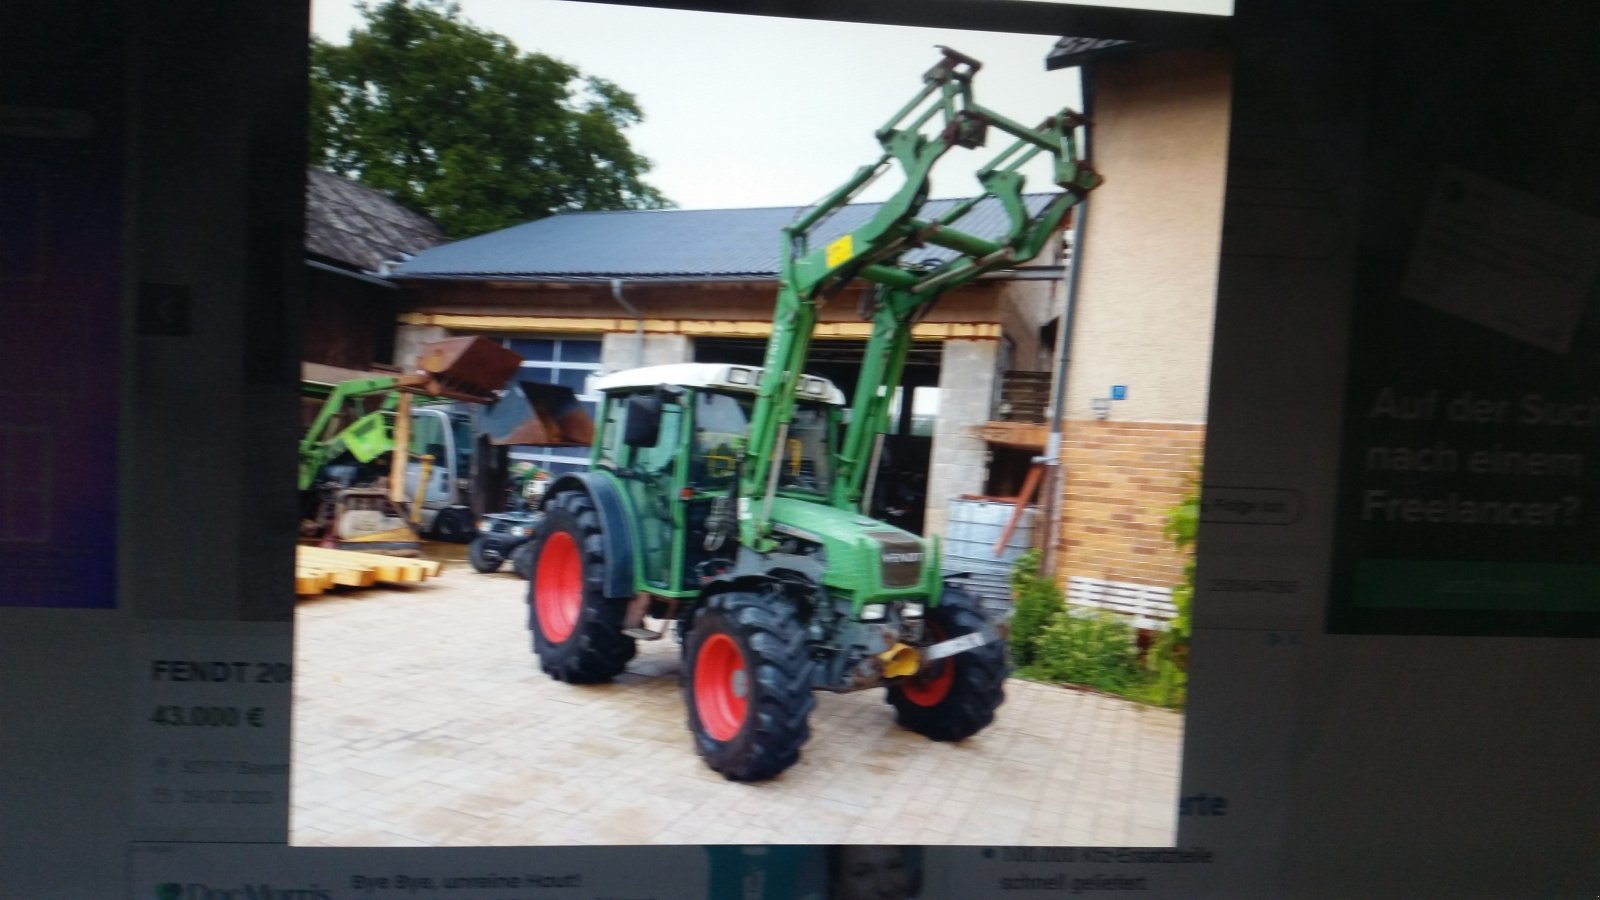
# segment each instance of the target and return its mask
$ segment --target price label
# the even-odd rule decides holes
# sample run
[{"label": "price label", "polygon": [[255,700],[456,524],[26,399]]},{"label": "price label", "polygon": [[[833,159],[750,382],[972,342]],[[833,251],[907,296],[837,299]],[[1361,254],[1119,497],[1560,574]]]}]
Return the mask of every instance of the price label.
[{"label": "price label", "polygon": [[215,630],[191,625],[178,634],[142,634],[132,661],[132,676],[140,687],[134,701],[133,803],[140,838],[150,840],[282,840],[288,802],[289,738],[292,668],[289,661],[292,642],[287,625],[249,626],[228,623]]},{"label": "price label", "polygon": [[157,724],[175,726],[226,727],[263,727],[266,711],[260,706],[243,709],[238,707],[161,705],[156,707],[149,720]]}]

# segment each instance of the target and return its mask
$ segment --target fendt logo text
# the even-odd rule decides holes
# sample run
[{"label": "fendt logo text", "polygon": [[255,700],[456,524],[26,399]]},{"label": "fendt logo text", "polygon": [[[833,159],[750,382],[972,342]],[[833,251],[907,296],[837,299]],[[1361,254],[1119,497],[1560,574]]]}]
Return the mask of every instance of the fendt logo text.
[{"label": "fendt logo text", "polygon": [[236,887],[218,887],[196,882],[184,883],[171,882],[158,885],[155,891],[156,900],[333,900],[330,891],[314,885],[302,888],[275,888],[267,884],[246,884]]},{"label": "fendt logo text", "polygon": [[921,561],[923,555],[919,552],[887,552],[882,555],[883,562],[891,564],[896,564],[917,563]]}]

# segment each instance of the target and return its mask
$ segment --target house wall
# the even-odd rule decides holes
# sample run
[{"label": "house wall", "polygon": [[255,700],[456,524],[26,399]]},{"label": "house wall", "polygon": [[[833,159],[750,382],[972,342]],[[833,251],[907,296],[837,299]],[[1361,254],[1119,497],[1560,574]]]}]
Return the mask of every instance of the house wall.
[{"label": "house wall", "polygon": [[1007,283],[1000,289],[997,307],[998,317],[1004,338],[1010,346],[1009,359],[1003,362],[1002,369],[1044,371],[1050,369],[1051,355],[1040,343],[1040,329],[1059,313],[1059,291],[1062,281],[1057,279],[1048,281],[1028,281]]},{"label": "house wall", "polygon": [[302,354],[304,361],[364,371],[374,363],[385,364],[393,362],[395,333],[394,318],[398,292],[352,278],[308,267],[305,274],[305,319]]},{"label": "house wall", "polygon": [[1219,52],[1171,52],[1133,57],[1095,67],[1093,160],[1107,181],[1090,195],[1067,402],[1068,417],[1090,416],[1090,399],[1106,396],[1111,385],[1127,385],[1128,399],[1114,403],[1112,418],[1123,421],[1199,423],[1205,420],[1215,286],[1218,268],[1226,158],[1230,79],[1227,57]]},{"label": "house wall", "polygon": [[[1231,81],[1227,55],[1209,51],[1168,51],[1095,65],[1093,159],[1107,181],[1091,195],[1084,237],[1081,282],[1067,387],[1056,577],[1081,576],[1125,583],[1170,586],[1181,579],[1184,560],[1162,532],[1166,512],[1181,500],[1198,471],[1203,445],[1226,159]],[[1109,396],[1112,385],[1125,385],[1128,399],[1113,402],[1106,420],[1095,419],[1090,400]]]}]

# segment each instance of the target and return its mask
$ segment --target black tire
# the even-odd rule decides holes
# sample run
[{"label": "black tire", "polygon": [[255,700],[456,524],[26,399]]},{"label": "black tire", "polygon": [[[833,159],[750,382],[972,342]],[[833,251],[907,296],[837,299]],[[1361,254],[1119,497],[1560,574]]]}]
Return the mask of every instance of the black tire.
[{"label": "black tire", "polygon": [[[709,767],[733,781],[761,781],[775,777],[799,760],[802,745],[810,738],[808,717],[815,705],[812,687],[814,662],[810,658],[804,629],[797,620],[792,606],[780,597],[744,592],[729,592],[713,596],[696,611],[685,641],[680,686],[688,712],[688,724],[698,751]],[[726,682],[719,676],[728,671]]]},{"label": "black tire", "polygon": [[464,543],[472,539],[475,535],[472,512],[464,507],[449,507],[440,511],[434,520],[430,537],[443,542]]},{"label": "black tire", "polygon": [[524,542],[513,549],[510,555],[511,564],[513,569],[524,581],[532,581],[532,542]]},{"label": "black tire", "polygon": [[[886,701],[896,709],[896,721],[902,727],[938,741],[960,741],[991,725],[995,711],[1003,702],[1008,667],[1004,641],[995,641],[943,660],[931,672],[887,686]],[[939,641],[979,631],[993,635],[993,628],[975,599],[961,590],[945,588],[940,604],[927,612],[927,623],[931,638]]]},{"label": "black tire", "polygon": [[501,566],[505,559],[498,554],[488,550],[486,539],[480,536],[473,539],[468,548],[468,556],[469,562],[475,571],[486,574],[496,572]]},{"label": "black tire", "polygon": [[552,498],[530,544],[529,608],[534,650],[544,671],[557,680],[574,684],[605,682],[620,673],[637,652],[634,639],[622,633],[626,602],[604,597],[603,589],[606,565],[604,536],[592,500],[582,491],[564,491]]}]

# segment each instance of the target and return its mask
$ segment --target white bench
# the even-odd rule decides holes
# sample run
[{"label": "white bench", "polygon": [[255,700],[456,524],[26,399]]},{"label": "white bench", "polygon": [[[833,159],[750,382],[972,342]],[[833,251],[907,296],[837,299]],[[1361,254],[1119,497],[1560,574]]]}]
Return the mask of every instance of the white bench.
[{"label": "white bench", "polygon": [[1105,610],[1129,619],[1135,628],[1146,630],[1165,630],[1177,613],[1171,599],[1171,588],[1111,581],[1084,577],[1069,577],[1066,601],[1071,606]]}]

